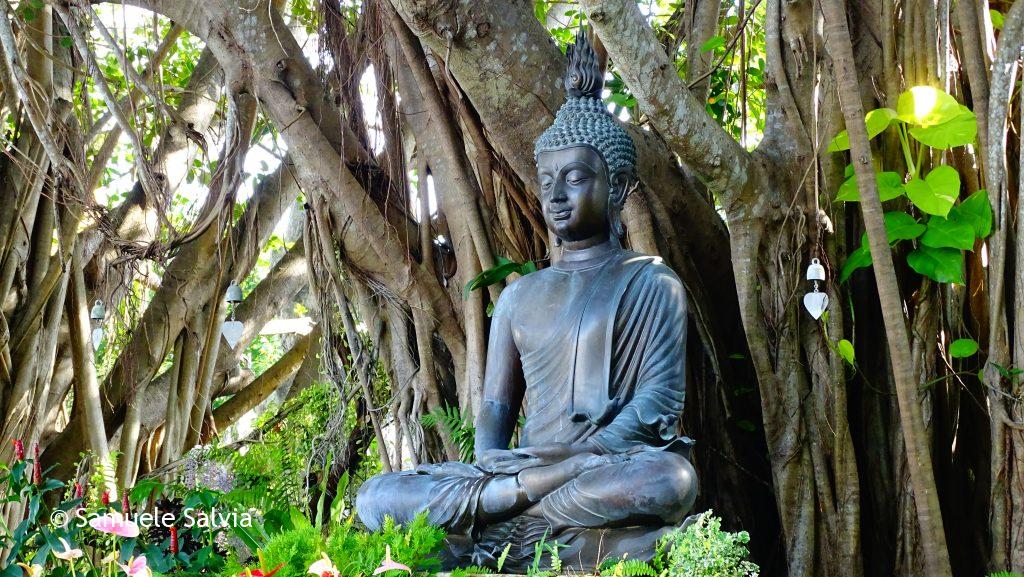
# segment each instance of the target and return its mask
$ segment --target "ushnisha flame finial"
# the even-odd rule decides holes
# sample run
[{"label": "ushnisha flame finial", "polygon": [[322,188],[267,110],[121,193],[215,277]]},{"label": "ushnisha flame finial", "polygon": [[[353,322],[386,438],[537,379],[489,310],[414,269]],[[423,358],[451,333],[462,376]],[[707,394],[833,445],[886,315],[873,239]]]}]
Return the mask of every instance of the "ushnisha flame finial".
[{"label": "ushnisha flame finial", "polygon": [[567,53],[568,63],[564,81],[565,90],[569,98],[586,97],[600,99],[604,83],[600,62],[592,44],[589,39],[585,29],[581,27],[576,36],[575,43],[567,47]]}]

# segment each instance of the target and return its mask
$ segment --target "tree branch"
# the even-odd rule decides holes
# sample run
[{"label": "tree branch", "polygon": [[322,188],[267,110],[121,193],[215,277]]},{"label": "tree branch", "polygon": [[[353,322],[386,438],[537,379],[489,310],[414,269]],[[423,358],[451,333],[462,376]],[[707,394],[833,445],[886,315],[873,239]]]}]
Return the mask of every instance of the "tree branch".
[{"label": "tree branch", "polygon": [[653,31],[635,3],[612,0],[581,0],[580,4],[643,111],[662,134],[670,148],[705,179],[727,209],[745,191],[752,179],[750,175],[757,170],[748,153],[707,114],[702,104],[689,92],[656,38]]}]

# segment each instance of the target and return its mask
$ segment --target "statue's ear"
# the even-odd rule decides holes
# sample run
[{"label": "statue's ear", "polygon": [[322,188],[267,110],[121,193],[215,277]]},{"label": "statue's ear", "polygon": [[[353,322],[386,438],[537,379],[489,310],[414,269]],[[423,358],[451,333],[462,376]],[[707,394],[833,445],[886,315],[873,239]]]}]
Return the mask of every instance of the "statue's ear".
[{"label": "statue's ear", "polygon": [[623,207],[629,193],[635,188],[636,180],[633,176],[626,171],[617,171],[612,177],[610,182],[611,186],[610,192],[612,203],[620,208]]}]

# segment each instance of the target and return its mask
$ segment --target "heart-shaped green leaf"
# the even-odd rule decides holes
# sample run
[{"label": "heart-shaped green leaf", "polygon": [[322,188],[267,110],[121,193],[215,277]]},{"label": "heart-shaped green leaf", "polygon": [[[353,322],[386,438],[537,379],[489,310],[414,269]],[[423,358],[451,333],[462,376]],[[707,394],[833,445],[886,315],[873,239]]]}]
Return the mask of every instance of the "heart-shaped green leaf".
[{"label": "heart-shaped green leaf", "polygon": [[846,339],[841,339],[837,344],[836,350],[842,359],[852,366],[855,364],[855,351],[852,343]]},{"label": "heart-shaped green leaf", "polygon": [[962,358],[971,356],[978,352],[979,348],[979,344],[973,339],[966,338],[954,340],[949,347],[949,353],[952,358]]},{"label": "heart-shaped green leaf", "polygon": [[916,207],[926,213],[946,217],[956,200],[959,193],[960,179],[959,175],[955,169],[947,165],[942,165],[932,170],[923,180],[916,177],[912,178],[905,186],[907,195]]},{"label": "heart-shaped green leaf", "polygon": [[[884,172],[876,173],[876,180],[880,201],[884,202],[898,197],[902,195],[904,190],[902,182],[898,173],[888,171]],[[856,180],[856,176],[851,176],[840,186],[839,191],[836,197],[836,201],[856,202],[860,202],[859,191]]]},{"label": "heart-shaped green leaf", "polygon": [[986,190],[981,189],[951,209],[948,219],[969,224],[972,228],[977,238],[984,238],[991,234],[993,215]]},{"label": "heart-shaped green leaf", "polygon": [[920,142],[934,148],[943,149],[975,143],[978,128],[976,117],[970,109],[961,106],[960,113],[948,121],[940,124],[925,126],[914,126],[909,129],[909,134]]},{"label": "heart-shaped green leaf", "polygon": [[907,255],[907,261],[913,270],[938,282],[964,284],[963,273],[963,256],[961,251],[953,248],[934,248],[926,246],[921,246]]},{"label": "heart-shaped green leaf", "polygon": [[[881,108],[870,111],[865,115],[865,122],[869,140],[881,133],[888,127],[893,120],[899,120],[895,110],[888,108]],[[850,146],[848,131],[843,130],[831,141],[827,150],[833,152],[848,150]]]},{"label": "heart-shaped green leaf", "polygon": [[968,224],[932,215],[927,224],[927,229],[921,239],[921,244],[934,248],[953,248],[965,250],[973,249],[975,237],[974,229]]},{"label": "heart-shaped green leaf", "polygon": [[930,86],[916,86],[898,96],[897,109],[898,118],[905,122],[919,126],[928,126],[945,123],[951,120],[960,113],[960,104],[951,95]]},{"label": "heart-shaped green leaf", "polygon": [[884,214],[884,219],[888,242],[893,243],[900,240],[912,240],[922,235],[926,231],[926,226],[920,223],[910,215],[901,211],[892,211]]},{"label": "heart-shaped green leaf", "polygon": [[848,256],[841,269],[838,282],[842,283],[846,281],[852,274],[857,269],[872,265],[872,259],[869,246],[866,239],[862,239],[862,244]]}]

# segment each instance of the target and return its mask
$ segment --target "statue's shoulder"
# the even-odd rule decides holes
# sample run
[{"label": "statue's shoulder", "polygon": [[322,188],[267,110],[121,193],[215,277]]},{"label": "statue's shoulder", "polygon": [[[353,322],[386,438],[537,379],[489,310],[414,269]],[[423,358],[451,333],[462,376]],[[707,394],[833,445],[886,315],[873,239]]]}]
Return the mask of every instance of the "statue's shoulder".
[{"label": "statue's shoulder", "polygon": [[687,300],[687,292],[681,280],[672,268],[667,265],[661,257],[626,251],[620,266],[624,267],[625,276],[629,277],[630,290],[638,290],[642,287],[648,287],[648,291],[653,288],[654,294],[661,294],[668,298],[680,301],[684,307]]},{"label": "statue's shoulder", "polygon": [[532,287],[536,287],[538,282],[542,282],[543,278],[550,274],[549,269],[541,269],[525,275],[523,275],[509,283],[505,289],[499,294],[499,303],[504,302],[510,303],[515,302],[520,294],[529,294]]},{"label": "statue's shoulder", "polygon": [[682,284],[676,272],[668,266],[661,257],[644,254],[633,251],[625,250],[620,260],[620,266],[629,269],[638,269],[636,272],[641,275],[652,278],[675,284]]}]

